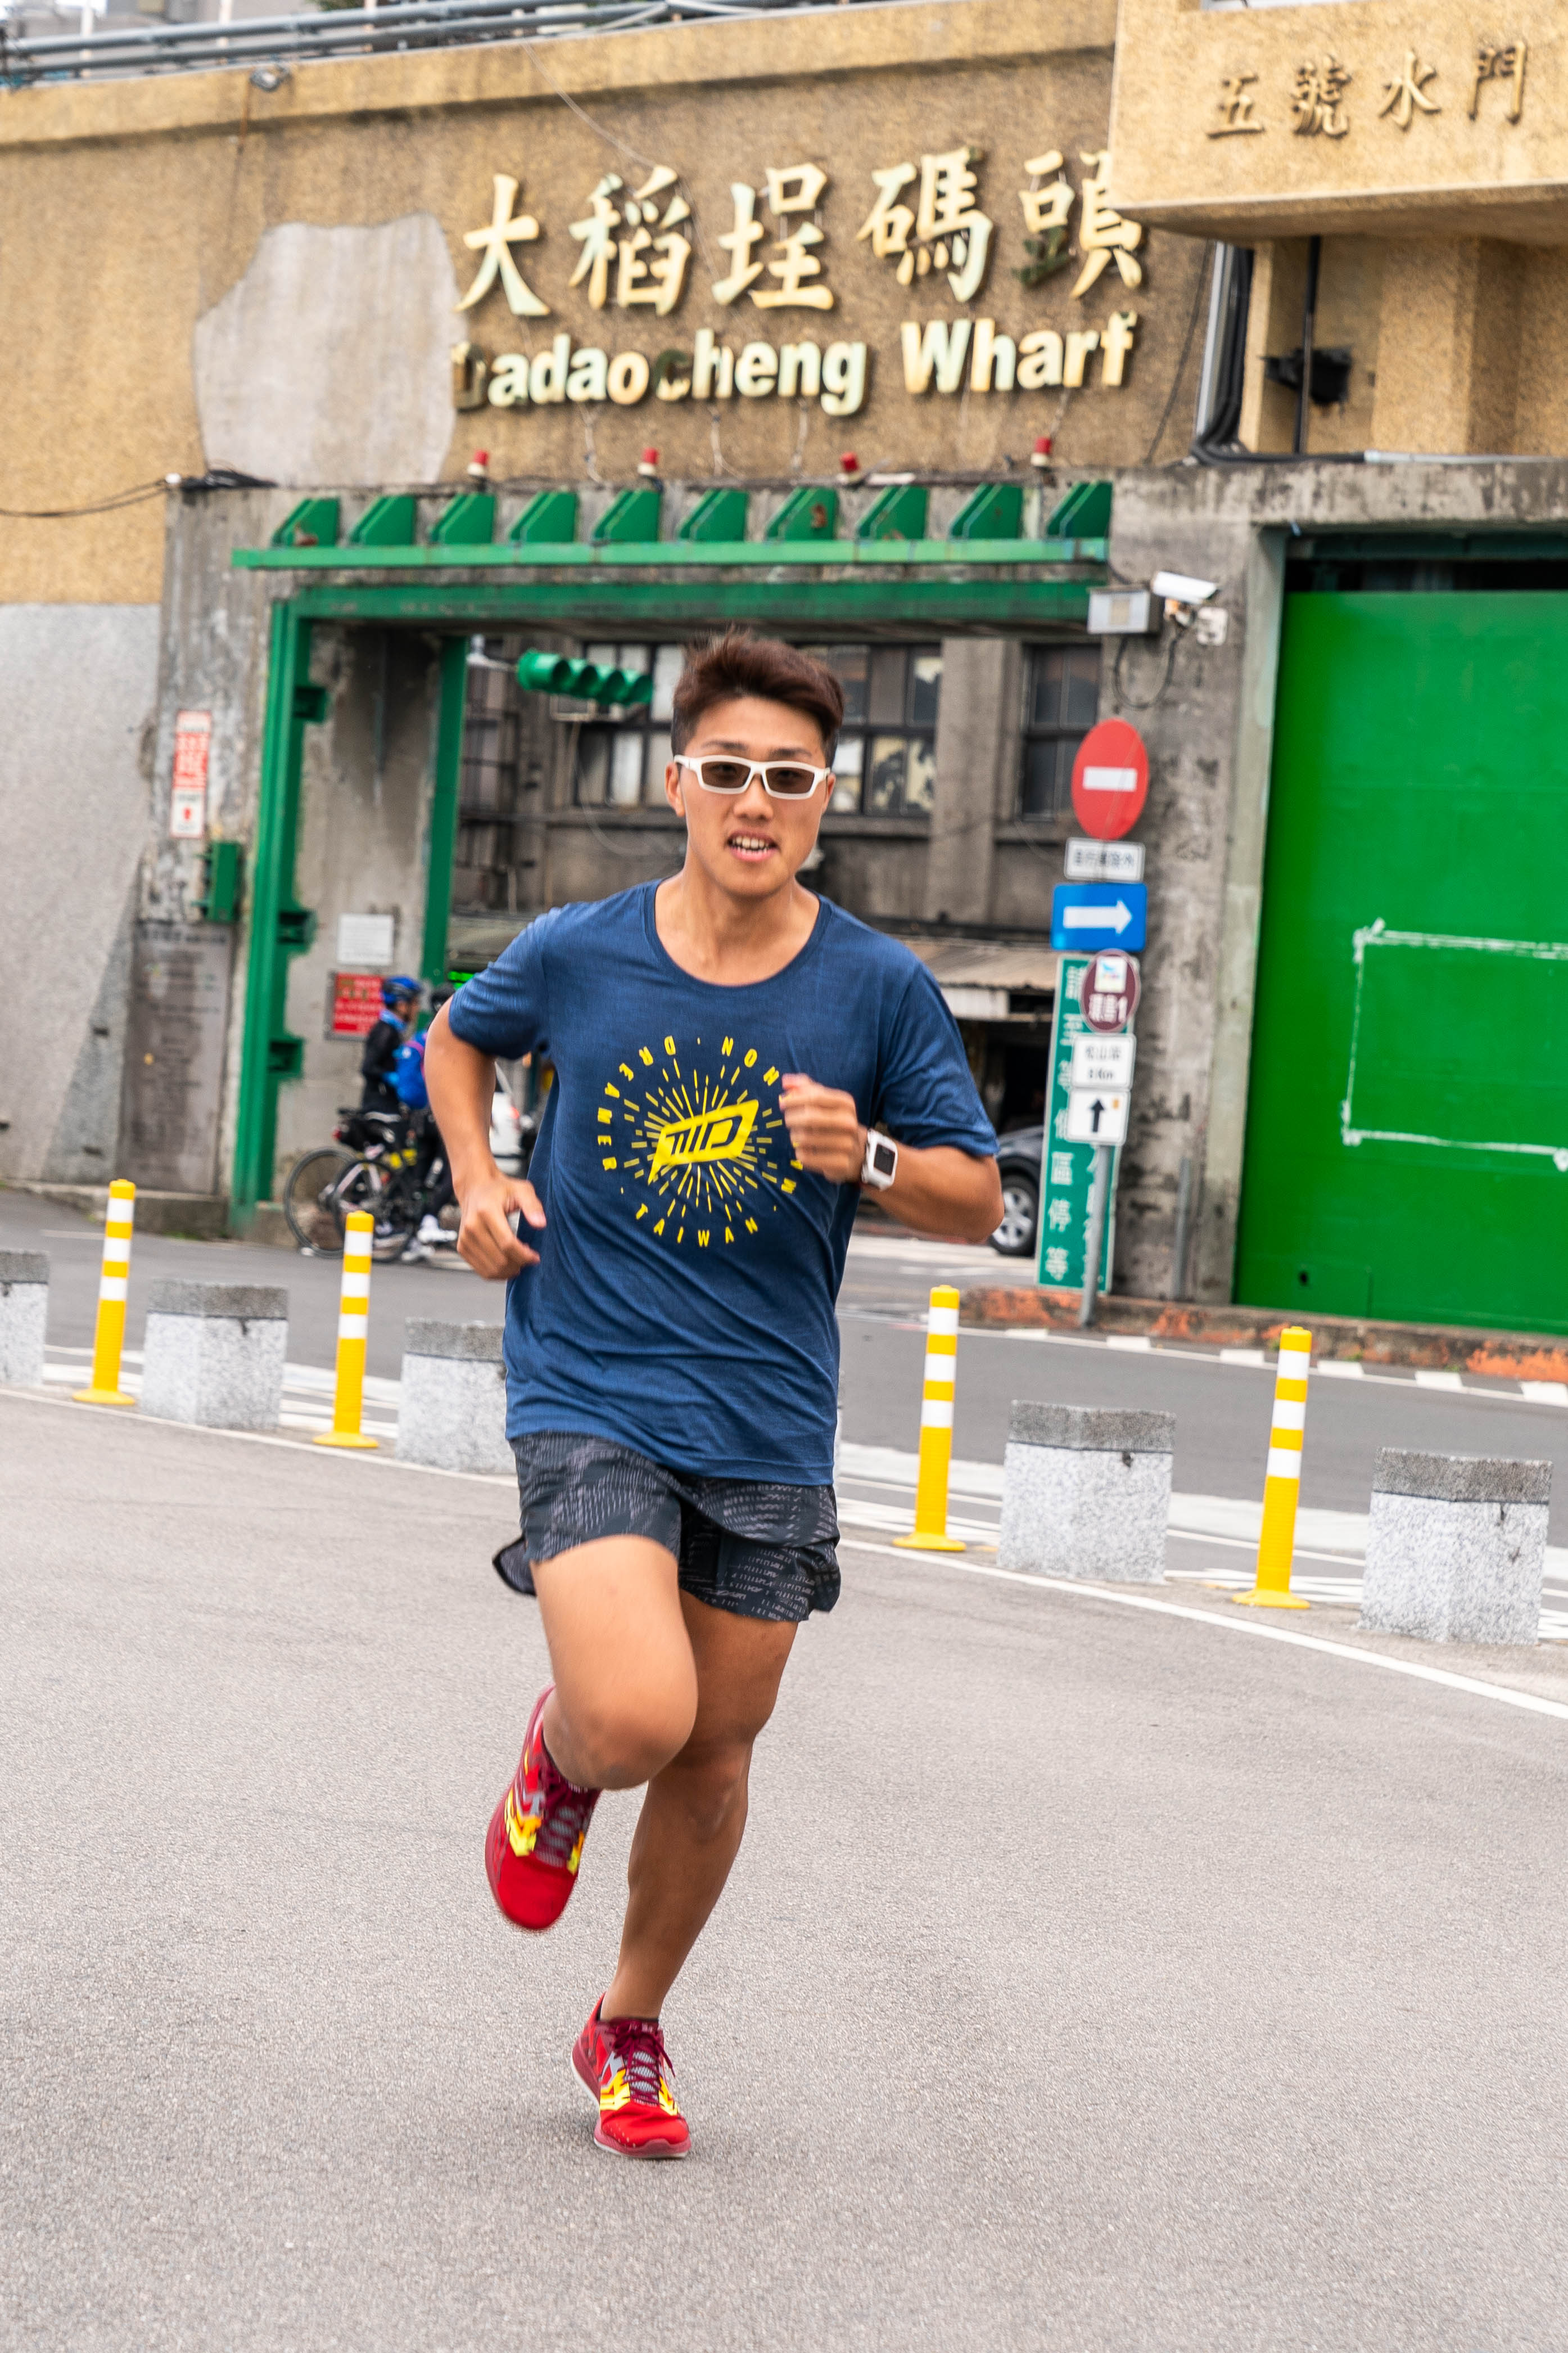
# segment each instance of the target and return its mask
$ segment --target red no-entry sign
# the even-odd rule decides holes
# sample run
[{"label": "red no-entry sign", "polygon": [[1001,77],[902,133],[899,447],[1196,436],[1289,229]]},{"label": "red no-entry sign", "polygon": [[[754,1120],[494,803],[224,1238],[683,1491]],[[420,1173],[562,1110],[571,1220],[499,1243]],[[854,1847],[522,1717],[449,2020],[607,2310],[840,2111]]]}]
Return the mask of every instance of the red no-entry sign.
[{"label": "red no-entry sign", "polygon": [[1131,828],[1144,808],[1148,785],[1148,756],[1139,732],[1127,721],[1113,718],[1099,722],[1083,739],[1074,763],[1071,789],[1074,811],[1087,834],[1101,842],[1118,839]]}]

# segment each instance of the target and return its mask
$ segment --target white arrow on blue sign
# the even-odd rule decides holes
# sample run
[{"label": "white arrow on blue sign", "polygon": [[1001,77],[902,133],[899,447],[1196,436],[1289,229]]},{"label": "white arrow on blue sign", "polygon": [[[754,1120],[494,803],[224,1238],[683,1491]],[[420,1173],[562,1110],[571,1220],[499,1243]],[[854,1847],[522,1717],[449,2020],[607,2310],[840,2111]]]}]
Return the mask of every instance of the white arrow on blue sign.
[{"label": "white arrow on blue sign", "polygon": [[1051,943],[1058,949],[1092,950],[1119,946],[1135,953],[1146,944],[1147,885],[1126,883],[1058,884],[1053,892]]}]

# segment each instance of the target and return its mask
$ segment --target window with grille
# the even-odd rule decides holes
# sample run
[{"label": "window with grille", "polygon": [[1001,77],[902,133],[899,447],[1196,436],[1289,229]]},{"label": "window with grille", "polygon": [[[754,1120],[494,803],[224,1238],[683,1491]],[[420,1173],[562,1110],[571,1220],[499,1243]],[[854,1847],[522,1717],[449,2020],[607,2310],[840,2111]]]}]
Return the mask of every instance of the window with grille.
[{"label": "window with grille", "polygon": [[[520,857],[521,714],[518,686],[509,666],[518,657],[510,641],[493,638],[474,645],[482,660],[468,664],[458,827],[451,904],[457,913],[481,913],[516,905],[515,877]],[[505,662],[506,669],[483,666]]]},{"label": "window with grille", "polygon": [[[934,748],[942,676],[941,647],[936,645],[819,646],[807,649],[836,673],[845,692],[845,720],[835,761],[837,785],[830,807],[836,812],[927,816],[934,797]],[[654,693],[649,707],[609,713],[583,723],[575,752],[574,797],[579,806],[599,807],[663,806],[665,767],[669,758],[672,697],[684,659],[681,647],[605,644],[584,649],[591,662],[653,673]]]},{"label": "window with grille", "polygon": [[1023,818],[1061,821],[1070,814],[1072,769],[1078,748],[1098,716],[1100,658],[1099,646],[1036,648],[1026,649],[1025,722],[1019,779],[1018,814]]},{"label": "window with grille", "polygon": [[665,806],[665,771],[670,757],[670,724],[673,692],[682,667],[683,652],[679,645],[616,644],[585,645],[583,652],[592,664],[653,675],[653,694],[650,705],[606,712],[583,723],[576,739],[574,767],[574,798],[580,807],[616,808]]},{"label": "window with grille", "polygon": [[844,724],[834,763],[837,782],[829,807],[835,813],[855,812],[874,816],[928,816],[934,797],[936,733],[942,671],[941,644],[822,646],[808,649],[837,674],[845,694]]}]

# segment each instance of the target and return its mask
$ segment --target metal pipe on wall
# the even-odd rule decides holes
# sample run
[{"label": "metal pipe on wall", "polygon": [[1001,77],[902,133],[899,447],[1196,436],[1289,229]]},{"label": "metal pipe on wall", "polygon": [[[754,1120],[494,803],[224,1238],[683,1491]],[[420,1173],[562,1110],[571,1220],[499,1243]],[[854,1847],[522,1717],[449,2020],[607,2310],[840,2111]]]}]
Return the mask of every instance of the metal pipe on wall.
[{"label": "metal pipe on wall", "polygon": [[1322,239],[1315,235],[1309,241],[1303,306],[1300,384],[1299,389],[1293,446],[1294,455],[1306,453],[1310,416],[1310,381]]}]

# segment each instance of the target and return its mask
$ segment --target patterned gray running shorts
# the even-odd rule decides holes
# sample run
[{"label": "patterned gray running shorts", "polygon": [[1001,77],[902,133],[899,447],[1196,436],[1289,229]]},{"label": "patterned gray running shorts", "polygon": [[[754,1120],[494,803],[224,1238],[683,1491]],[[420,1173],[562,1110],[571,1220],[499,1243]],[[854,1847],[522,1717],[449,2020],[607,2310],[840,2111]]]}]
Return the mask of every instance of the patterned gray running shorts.
[{"label": "patterned gray running shorts", "polygon": [[632,1450],[597,1436],[552,1431],[513,1439],[521,1507],[521,1536],[495,1556],[498,1573],[518,1591],[534,1591],[529,1566],[602,1537],[628,1535],[650,1538],[677,1557],[680,1588],[710,1606],[760,1620],[795,1621],[833,1608],[840,1592],[836,1503],[832,1486],[802,1486],[681,1472],[656,1463]]}]

